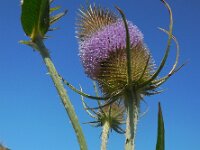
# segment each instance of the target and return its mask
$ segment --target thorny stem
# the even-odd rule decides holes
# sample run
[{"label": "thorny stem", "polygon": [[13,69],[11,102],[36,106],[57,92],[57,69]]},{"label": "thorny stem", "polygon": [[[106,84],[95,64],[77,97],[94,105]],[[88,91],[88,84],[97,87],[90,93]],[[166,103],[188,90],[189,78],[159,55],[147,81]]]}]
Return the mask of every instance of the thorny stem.
[{"label": "thorny stem", "polygon": [[126,34],[126,49],[127,67],[127,92],[125,102],[127,112],[126,129],[126,137],[125,146],[125,150],[134,150],[134,144],[137,120],[138,120],[138,113],[137,106],[139,102],[137,101],[139,100],[137,97],[136,90],[132,85],[132,75],[131,58],[132,52],[131,54],[130,40],[130,36],[128,26],[125,15],[121,9],[117,7],[116,7],[120,14],[123,20],[125,28]]},{"label": "thorny stem", "polygon": [[102,137],[101,150],[106,150],[107,148],[108,137],[109,135],[110,125],[108,121],[106,121],[103,126],[102,135],[101,139]]},{"label": "thorny stem", "polygon": [[79,123],[78,118],[76,114],[72,104],[71,103],[66,91],[63,85],[60,77],[51,59],[48,51],[43,42],[41,38],[37,38],[35,42],[46,66],[49,73],[53,81],[57,91],[61,99],[67,113],[69,117],[76,134],[79,144],[81,150],[87,150],[87,146],[86,143],[81,127]]},{"label": "thorny stem", "polygon": [[138,96],[133,91],[133,100],[132,98],[131,100],[132,96],[130,96],[130,92],[126,94],[128,95],[127,96],[125,102],[127,111],[126,128],[126,137],[125,146],[125,150],[135,150],[135,140],[136,130],[138,119],[138,109],[139,101],[138,103],[139,99]]}]

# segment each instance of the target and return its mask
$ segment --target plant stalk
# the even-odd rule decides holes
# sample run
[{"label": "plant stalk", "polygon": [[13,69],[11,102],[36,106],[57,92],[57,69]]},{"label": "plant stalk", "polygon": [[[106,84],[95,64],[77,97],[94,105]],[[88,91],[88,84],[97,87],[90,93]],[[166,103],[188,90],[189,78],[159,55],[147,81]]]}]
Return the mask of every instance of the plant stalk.
[{"label": "plant stalk", "polygon": [[64,87],[62,83],[62,81],[52,61],[50,57],[50,55],[41,38],[37,38],[35,42],[41,55],[49,73],[53,81],[55,87],[61,99],[65,109],[69,117],[76,134],[79,144],[81,150],[87,150],[87,147],[83,132],[82,133],[82,129],[79,123],[78,118],[76,114],[73,106],[67,94],[67,92]]},{"label": "plant stalk", "polygon": [[138,99],[137,93],[136,95],[133,91],[131,95],[131,90],[128,94],[127,92],[126,105],[127,111],[126,128],[126,137],[125,146],[125,150],[135,150],[135,140],[136,130],[138,119],[138,103],[139,97]]},{"label": "plant stalk", "polygon": [[106,150],[107,149],[107,145],[109,133],[110,125],[108,121],[106,121],[103,126],[102,137],[101,136],[102,139],[101,150]]}]

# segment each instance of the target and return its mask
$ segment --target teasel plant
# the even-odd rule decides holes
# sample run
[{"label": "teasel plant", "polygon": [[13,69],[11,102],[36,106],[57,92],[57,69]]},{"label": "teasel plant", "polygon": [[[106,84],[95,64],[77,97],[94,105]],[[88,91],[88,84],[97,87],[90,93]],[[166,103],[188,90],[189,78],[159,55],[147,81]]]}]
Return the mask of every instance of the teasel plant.
[{"label": "teasel plant", "polygon": [[[119,7],[115,7],[119,13],[119,15],[107,9],[105,9],[99,6],[90,5],[85,9],[83,6],[80,10],[76,28],[77,36],[79,43],[79,54],[86,74],[97,83],[100,90],[101,90],[102,96],[92,96],[76,88],[62,77],[57,71],[53,63],[48,50],[43,41],[49,38],[46,32],[56,30],[51,25],[62,18],[66,13],[66,11],[55,16],[52,16],[52,12],[59,10],[60,7],[51,8],[50,5],[54,0],[21,0],[22,9],[21,20],[23,30],[30,39],[29,41],[20,41],[20,43],[25,44],[36,50],[41,55],[44,62],[51,77],[62,102],[69,117],[76,134],[81,150],[87,150],[87,145],[80,125],[77,116],[68,96],[63,84],[65,84],[74,91],[82,96],[82,101],[87,112],[91,111],[97,116],[93,116],[96,121],[96,125],[104,125],[105,122],[109,124],[109,128],[104,129],[101,137],[105,137],[102,141],[102,145],[106,148],[108,134],[110,129],[117,131],[118,127],[111,125],[111,122],[105,120],[106,117],[109,120],[113,116],[116,105],[120,103],[120,108],[123,106],[125,110],[126,120],[125,122],[126,126],[125,134],[126,138],[125,143],[125,150],[135,150],[135,143],[134,145],[137,123],[140,110],[140,104],[144,97],[157,94],[163,92],[156,90],[184,65],[178,67],[179,53],[179,47],[176,38],[172,35],[173,19],[171,8],[165,0],[161,0],[169,11],[170,17],[170,21],[169,30],[158,28],[169,36],[165,53],[159,66],[157,68],[148,48],[144,42],[143,34],[136,25],[126,19],[124,12]],[[160,73],[163,69],[167,60],[170,50],[171,40],[174,40],[177,46],[176,59],[172,68],[166,76],[159,78]],[[83,97],[89,98],[94,100],[98,100],[98,107],[90,109],[83,99]],[[160,118],[159,122],[163,125],[162,113],[159,113]],[[159,139],[157,143],[158,150],[162,150],[159,147]],[[161,112],[160,104],[159,106],[159,112]],[[104,100],[103,104],[99,100]],[[160,130],[158,130],[161,136]]]},{"label": "teasel plant", "polygon": [[54,0],[22,0],[21,3],[21,21],[22,27],[25,33],[30,39],[29,41],[25,41],[23,40],[19,42],[21,43],[29,46],[38,52],[41,56],[47,69],[50,76],[59,95],[63,105],[68,115],[73,127],[76,134],[79,145],[81,150],[87,150],[87,145],[79,122],[73,106],[70,100],[66,90],[58,73],[50,56],[49,50],[45,47],[44,40],[48,39],[48,37],[47,32],[56,30],[58,28],[53,28],[52,25],[53,24],[62,18],[68,12],[66,11],[62,12],[57,14],[58,15],[52,15],[52,13],[60,9],[60,7],[59,6],[53,7],[51,7],[51,3],[52,4]]},{"label": "teasel plant", "polygon": [[[144,41],[143,35],[137,26],[127,20],[123,11],[118,6],[116,8],[120,15],[118,15],[108,9],[103,8],[95,5],[90,5],[85,9],[83,6],[80,10],[76,31],[79,42],[79,53],[85,72],[92,80],[96,81],[103,95],[102,97],[92,96],[82,91],[77,89],[71,84],[62,78],[64,83],[77,93],[87,98],[99,100],[105,100],[105,103],[95,109],[98,109],[109,106],[116,102],[121,101],[126,109],[126,131],[125,150],[135,150],[134,140],[135,141],[136,130],[140,109],[140,105],[145,96],[149,96],[161,93],[162,91],[156,90],[181,68],[186,64],[178,66],[179,56],[179,45],[176,39],[172,34],[173,24],[173,17],[171,9],[169,5],[165,0],[161,0],[167,9],[170,17],[169,29],[167,30],[160,28],[159,29],[168,35],[168,39],[165,53],[159,66],[156,67],[152,56]],[[159,76],[165,65],[170,51],[171,40],[174,40],[176,45],[176,58],[174,64],[168,74],[159,78]]]}]

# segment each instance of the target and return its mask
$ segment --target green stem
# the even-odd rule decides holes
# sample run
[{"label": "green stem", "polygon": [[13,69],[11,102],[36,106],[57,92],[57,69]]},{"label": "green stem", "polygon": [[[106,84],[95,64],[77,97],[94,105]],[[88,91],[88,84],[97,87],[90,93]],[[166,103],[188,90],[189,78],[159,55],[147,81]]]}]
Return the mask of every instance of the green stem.
[{"label": "green stem", "polygon": [[62,81],[51,59],[49,53],[42,40],[39,38],[40,39],[36,39],[35,43],[37,44],[38,48],[39,51],[47,68],[50,75],[53,81],[57,91],[61,99],[67,113],[71,121],[73,127],[75,131],[79,144],[81,150],[87,150],[87,146],[86,143],[81,127],[79,123],[78,118],[76,114],[72,104],[71,103],[66,91],[62,83]]},{"label": "green stem", "polygon": [[108,137],[109,133],[110,125],[108,121],[106,121],[103,126],[102,137],[102,139],[101,150],[106,150],[107,149],[107,145]]},{"label": "green stem", "polygon": [[121,14],[124,24],[126,32],[126,50],[127,68],[127,92],[125,100],[125,103],[127,111],[126,130],[126,135],[125,150],[134,150],[134,142],[135,138],[136,126],[138,118],[138,111],[139,99],[136,91],[132,84],[132,68],[131,59],[132,57],[130,41],[130,36],[125,14],[123,12],[120,8],[116,7],[120,14]]},{"label": "green stem", "polygon": [[134,144],[135,140],[136,130],[138,119],[138,104],[139,96],[135,93],[133,91],[131,95],[131,92],[129,92],[128,94],[127,92],[126,103],[127,112],[126,127],[126,137],[125,146],[125,150],[135,150],[135,142]]}]

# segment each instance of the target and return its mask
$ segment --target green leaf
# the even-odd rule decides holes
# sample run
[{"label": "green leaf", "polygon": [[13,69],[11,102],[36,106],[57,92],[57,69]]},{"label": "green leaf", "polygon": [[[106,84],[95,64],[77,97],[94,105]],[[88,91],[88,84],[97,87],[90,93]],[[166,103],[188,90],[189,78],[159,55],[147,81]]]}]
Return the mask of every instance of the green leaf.
[{"label": "green leaf", "polygon": [[21,22],[23,29],[27,36],[28,36],[33,40],[38,36],[44,37],[49,28],[49,0],[23,0],[22,6],[21,21]]},{"label": "green leaf", "polygon": [[158,130],[157,139],[156,150],[164,150],[165,148],[165,135],[164,122],[162,112],[161,106],[159,101],[158,108]]}]

